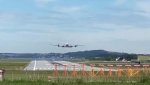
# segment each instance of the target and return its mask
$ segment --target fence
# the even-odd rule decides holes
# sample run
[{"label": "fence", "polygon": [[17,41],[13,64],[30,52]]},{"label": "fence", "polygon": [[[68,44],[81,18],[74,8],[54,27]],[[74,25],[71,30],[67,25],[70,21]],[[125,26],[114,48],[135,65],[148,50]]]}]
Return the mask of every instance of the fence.
[{"label": "fence", "polygon": [[73,69],[68,71],[68,65],[66,64],[63,65],[63,69],[60,70],[58,64],[55,64],[54,67],[55,68],[51,71],[19,71],[21,70],[15,71],[6,71],[5,78],[9,80],[33,80],[31,81],[38,80],[45,80],[45,81],[49,80],[49,81],[61,79],[62,80],[67,81],[71,79],[83,79],[85,81],[101,81],[105,82],[111,81],[115,82],[116,81],[139,81],[145,78],[149,78],[150,70],[150,65],[104,65],[100,64],[100,65],[91,64],[90,66],[86,66],[85,64],[81,64],[80,69],[78,65],[71,65],[71,67],[69,66],[69,69]]}]

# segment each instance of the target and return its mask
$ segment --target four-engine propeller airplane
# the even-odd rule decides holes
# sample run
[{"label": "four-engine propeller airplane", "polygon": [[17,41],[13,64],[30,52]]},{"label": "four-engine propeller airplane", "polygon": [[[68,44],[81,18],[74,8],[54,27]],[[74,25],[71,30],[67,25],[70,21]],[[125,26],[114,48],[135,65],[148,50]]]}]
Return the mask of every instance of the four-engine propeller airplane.
[{"label": "four-engine propeller airplane", "polygon": [[67,43],[63,45],[58,44],[56,45],[51,45],[54,46],[65,48],[71,48],[80,46],[84,46],[82,45],[72,45]]}]

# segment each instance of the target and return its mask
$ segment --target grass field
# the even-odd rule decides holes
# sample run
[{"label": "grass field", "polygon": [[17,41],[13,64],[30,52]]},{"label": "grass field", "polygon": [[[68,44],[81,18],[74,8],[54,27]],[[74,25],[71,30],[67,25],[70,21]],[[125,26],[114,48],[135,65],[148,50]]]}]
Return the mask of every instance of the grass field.
[{"label": "grass field", "polygon": [[[26,71],[22,70],[27,66],[30,61],[31,60],[16,60],[10,59],[12,60],[0,60],[0,68],[6,69],[5,70],[5,80],[2,82],[0,82],[0,85],[121,85],[119,84],[126,85],[148,85],[150,84],[150,80],[149,73],[145,75],[141,70],[140,77],[139,75],[133,76],[129,78],[127,76],[125,72],[123,73],[122,77],[118,77],[114,71],[112,74],[114,76],[108,76],[108,72],[105,72],[106,75],[104,76],[89,76],[90,72],[86,72],[87,75],[83,76],[79,75],[81,72],[79,72],[78,71],[78,76],[74,77],[70,76],[72,73],[73,72],[68,72],[69,75],[65,77],[63,74],[63,72],[59,72],[59,76],[54,76],[54,72],[50,71]],[[49,82],[48,76],[50,76],[50,80]],[[96,71],[95,73],[97,73]]]},{"label": "grass field", "polygon": [[133,82],[116,82],[118,83],[114,82],[84,82],[80,80],[76,80],[76,82],[66,82],[62,81],[52,82],[38,81],[24,81],[20,80],[22,81],[15,81],[11,82],[13,81],[8,81],[0,82],[0,85],[149,85],[150,83],[149,81],[143,82],[135,82],[137,83]]},{"label": "grass field", "polygon": [[150,56],[138,56],[138,60],[142,61],[149,60],[150,62]]}]

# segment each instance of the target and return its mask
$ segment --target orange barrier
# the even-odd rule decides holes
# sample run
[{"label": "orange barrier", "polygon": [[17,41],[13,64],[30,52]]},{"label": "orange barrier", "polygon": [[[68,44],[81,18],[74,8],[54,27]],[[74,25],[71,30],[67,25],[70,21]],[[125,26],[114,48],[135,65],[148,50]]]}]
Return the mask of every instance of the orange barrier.
[{"label": "orange barrier", "polygon": [[94,66],[96,65],[92,64],[91,65],[91,69],[90,76],[92,77],[96,76],[94,70]]},{"label": "orange barrier", "polygon": [[109,69],[108,76],[111,77],[112,77],[112,69],[113,65],[108,65]]},{"label": "orange barrier", "polygon": [[67,76],[68,74],[67,69],[67,65],[66,64],[62,65],[64,66],[64,76]]},{"label": "orange barrier", "polygon": [[58,75],[58,68],[57,70],[58,64],[53,65],[55,66],[54,72],[54,76],[57,77],[58,77],[59,73]]},{"label": "orange barrier", "polygon": [[[90,64],[91,70],[89,68],[89,71],[86,71],[85,64],[83,64],[82,63],[81,68],[79,72],[79,67],[76,66],[78,65],[72,65],[72,71],[73,69],[72,73],[71,71],[68,73],[67,65],[62,65],[64,66],[63,75],[63,76],[67,77],[65,76],[69,76],[69,73],[71,73],[71,76],[74,77],[80,76],[83,77],[85,76],[90,77],[94,77],[99,76],[101,77],[106,76],[110,77],[114,76],[121,77],[125,76],[130,79],[132,77],[140,77],[142,73],[143,70],[143,72],[146,76],[149,72],[149,65],[109,65],[103,66],[105,65],[99,65],[99,71],[95,71],[95,64]],[[57,77],[59,76],[58,68],[58,64],[53,65],[55,66],[54,69],[54,76]],[[105,70],[104,66],[105,68],[106,66],[106,70],[108,67],[108,71],[107,69],[108,73],[106,75]],[[125,66],[125,69],[122,68]],[[78,68],[78,72],[77,70],[76,68]],[[114,71],[115,70],[117,71]]]},{"label": "orange barrier", "polygon": [[126,68],[127,66],[127,70],[126,74],[127,72],[127,77],[130,78],[133,74],[133,69],[131,69],[131,65],[125,65]]},{"label": "orange barrier", "polygon": [[85,64],[82,64],[82,70],[81,74],[82,76],[86,76],[85,68]]},{"label": "orange barrier", "polygon": [[77,76],[76,65],[72,65],[73,67],[73,69],[72,76],[75,77]]},{"label": "orange barrier", "polygon": [[134,64],[135,70],[133,74],[134,75],[138,77],[140,76],[140,69],[141,65],[135,65]]},{"label": "orange barrier", "polygon": [[104,65],[99,65],[99,70],[100,68],[99,73],[99,74],[101,77],[105,75],[104,72]]},{"label": "orange barrier", "polygon": [[121,70],[122,65],[116,65],[117,67],[117,76],[120,77],[122,76],[123,70],[122,68]]}]

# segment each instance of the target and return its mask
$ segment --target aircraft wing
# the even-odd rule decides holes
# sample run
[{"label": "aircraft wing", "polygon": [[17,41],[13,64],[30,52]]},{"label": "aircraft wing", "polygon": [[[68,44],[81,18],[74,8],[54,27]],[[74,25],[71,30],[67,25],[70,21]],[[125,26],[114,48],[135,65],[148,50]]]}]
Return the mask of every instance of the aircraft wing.
[{"label": "aircraft wing", "polygon": [[76,45],[73,47],[83,46],[85,45]]},{"label": "aircraft wing", "polygon": [[59,46],[59,43],[58,45],[50,44],[52,46]]}]

